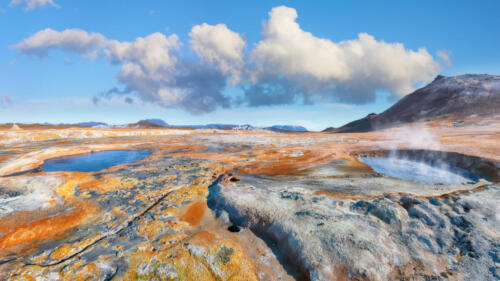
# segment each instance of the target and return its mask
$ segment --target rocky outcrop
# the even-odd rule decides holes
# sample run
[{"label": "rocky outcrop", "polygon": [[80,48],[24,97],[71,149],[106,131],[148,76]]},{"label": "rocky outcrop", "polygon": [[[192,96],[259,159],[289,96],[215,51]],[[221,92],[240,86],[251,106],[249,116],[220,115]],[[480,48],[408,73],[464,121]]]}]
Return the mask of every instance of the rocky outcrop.
[{"label": "rocky outcrop", "polygon": [[[497,214],[500,210],[498,205],[500,186],[492,185],[460,197],[456,195],[446,195],[418,197],[410,195],[393,195],[387,194],[361,199],[348,199],[333,195],[319,195],[313,192],[318,186],[290,188],[288,184],[269,189],[244,182],[220,185],[212,187],[208,203],[221,216],[228,216],[232,223],[249,228],[273,246],[282,263],[294,271],[295,278],[303,280],[497,280],[500,276],[500,271],[497,266],[500,250],[498,242],[500,221]],[[357,182],[354,178],[350,184],[356,186]]]}]

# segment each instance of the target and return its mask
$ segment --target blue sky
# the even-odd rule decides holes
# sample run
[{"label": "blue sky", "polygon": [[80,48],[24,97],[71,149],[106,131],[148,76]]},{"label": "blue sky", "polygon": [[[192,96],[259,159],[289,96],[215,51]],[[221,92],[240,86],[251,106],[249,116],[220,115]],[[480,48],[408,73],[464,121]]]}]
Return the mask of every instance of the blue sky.
[{"label": "blue sky", "polygon": [[[466,73],[500,73],[500,1],[313,1],[184,1],[101,1],[37,0],[9,1],[0,3],[0,97],[4,97],[0,107],[0,122],[59,122],[102,121],[118,124],[149,118],[161,118],[172,124],[234,123],[264,126],[274,124],[297,124],[315,130],[342,124],[370,113],[383,111],[401,97],[436,74],[455,75]],[[161,73],[157,71],[155,62],[136,55],[137,48],[125,55],[119,52],[126,42],[135,42],[137,38],[144,38],[157,32],[172,40],[174,47],[165,47],[171,56],[160,62]],[[51,40],[29,42],[21,46],[17,44],[47,28],[57,32],[75,28],[88,33],[97,33],[104,38],[102,44],[87,45],[98,53],[95,57],[86,51],[70,49],[77,43],[63,40],[79,40],[61,33],[50,34]],[[140,81],[126,73],[125,66],[131,63],[143,69],[148,76]],[[212,93],[205,93],[206,79],[221,80]],[[128,93],[100,94],[115,87]],[[31,9],[27,6],[30,1],[46,3]],[[297,24],[292,35],[286,32],[293,21]],[[160,43],[165,41],[161,35],[148,45]],[[365,41],[359,38],[358,33],[370,34]],[[279,9],[271,16],[272,9],[283,5],[289,8]],[[44,51],[48,56],[40,57],[32,53]],[[200,26],[199,32],[193,36],[193,26]],[[352,47],[340,42],[353,39]],[[363,50],[361,56],[355,51],[358,46]],[[95,96],[100,101],[96,104],[92,101]],[[403,44],[401,51],[394,44]],[[211,40],[219,33],[219,40]],[[260,93],[255,89],[268,89]]]}]

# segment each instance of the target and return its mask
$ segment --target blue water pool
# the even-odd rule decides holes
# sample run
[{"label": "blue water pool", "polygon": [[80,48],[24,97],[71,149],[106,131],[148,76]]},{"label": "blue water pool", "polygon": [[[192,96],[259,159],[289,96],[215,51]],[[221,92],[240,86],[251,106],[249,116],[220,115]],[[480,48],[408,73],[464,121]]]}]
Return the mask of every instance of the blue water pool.
[{"label": "blue water pool", "polygon": [[372,167],[376,172],[384,174],[388,176],[409,180],[428,183],[451,184],[461,184],[475,182],[479,179],[474,175],[465,171],[456,168],[441,166],[434,166],[424,162],[407,159],[401,159],[393,157],[361,157],[361,161]]},{"label": "blue water pool", "polygon": [[69,171],[92,172],[103,170],[116,165],[138,161],[147,157],[150,153],[149,151],[137,150],[107,150],[109,151],[96,152],[58,158],[49,159],[44,162],[43,166],[43,170],[48,172],[57,171]]}]

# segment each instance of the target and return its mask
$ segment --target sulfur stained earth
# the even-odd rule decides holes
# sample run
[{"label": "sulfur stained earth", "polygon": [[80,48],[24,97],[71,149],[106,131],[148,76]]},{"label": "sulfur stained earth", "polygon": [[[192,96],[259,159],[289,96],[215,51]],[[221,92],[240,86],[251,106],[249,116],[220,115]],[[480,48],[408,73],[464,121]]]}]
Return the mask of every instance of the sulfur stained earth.
[{"label": "sulfur stained earth", "polygon": [[[360,134],[297,133],[293,134],[256,131],[190,130],[151,129],[146,130],[61,128],[48,130],[0,130],[0,280],[498,280],[500,276],[500,187],[499,183],[500,137],[498,126],[470,126],[458,128],[441,124],[423,124],[415,127]],[[360,156],[381,154],[395,150],[409,150],[411,154],[428,155],[420,151],[443,151],[445,161],[458,163],[479,177],[476,181],[454,185],[432,184],[393,178],[378,173],[360,161]],[[95,172],[44,172],[42,162],[52,158],[115,149],[150,151],[150,155],[139,161],[119,165]]]}]

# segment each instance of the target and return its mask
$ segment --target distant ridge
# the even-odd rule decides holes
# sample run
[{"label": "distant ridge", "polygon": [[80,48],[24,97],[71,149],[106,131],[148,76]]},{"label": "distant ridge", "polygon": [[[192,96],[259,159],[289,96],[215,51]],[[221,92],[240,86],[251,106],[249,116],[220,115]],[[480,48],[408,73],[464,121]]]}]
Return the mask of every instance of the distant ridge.
[{"label": "distant ridge", "polygon": [[62,124],[65,125],[72,125],[84,127],[99,127],[108,126],[108,124],[103,122],[95,122],[92,121],[88,122],[83,122],[72,124]]},{"label": "distant ridge", "polygon": [[244,130],[248,131],[259,130],[268,130],[276,132],[305,132],[309,131],[303,126],[285,125],[276,125],[269,127],[256,127],[249,124],[228,124],[214,123],[202,125],[171,125],[161,119],[144,119],[134,123],[116,125],[112,125],[102,122],[94,122],[94,121],[74,123],[58,123],[60,124],[44,123],[39,125],[49,127],[56,126],[72,127],[73,126],[95,128],[118,128],[141,129],[150,129],[173,128],[196,129],[206,129],[229,130]]},{"label": "distant ridge", "polygon": [[282,131],[295,132],[308,132],[308,131],[305,127],[301,126],[289,125],[275,125],[273,126],[265,128],[272,131],[276,131],[280,132]]},{"label": "distant ridge", "polygon": [[139,122],[125,125],[124,127],[134,129],[151,129],[160,128],[164,128],[164,126],[160,125],[157,124],[149,121],[144,121],[140,121]]},{"label": "distant ridge", "polygon": [[[54,128],[61,127],[67,128],[76,127],[81,127],[109,129],[115,128],[132,129],[156,129],[169,128],[176,129],[174,128],[185,129],[203,129],[207,130],[211,129],[218,130],[236,130],[245,131],[268,130],[276,132],[307,132],[307,129],[301,126],[285,125],[276,125],[269,127],[256,127],[249,124],[224,124],[214,123],[202,125],[171,125],[161,119],[144,119],[134,123],[116,125],[112,125],[102,122],[94,122],[94,121],[74,123],[60,123],[56,124],[52,123],[33,123],[21,124],[24,126],[28,126],[29,128],[36,127]],[[11,122],[9,126],[14,126]]]},{"label": "distant ridge", "polygon": [[146,122],[148,122],[156,125],[164,127],[168,127],[170,125],[161,119],[143,119],[145,120],[141,120],[137,123]]}]

